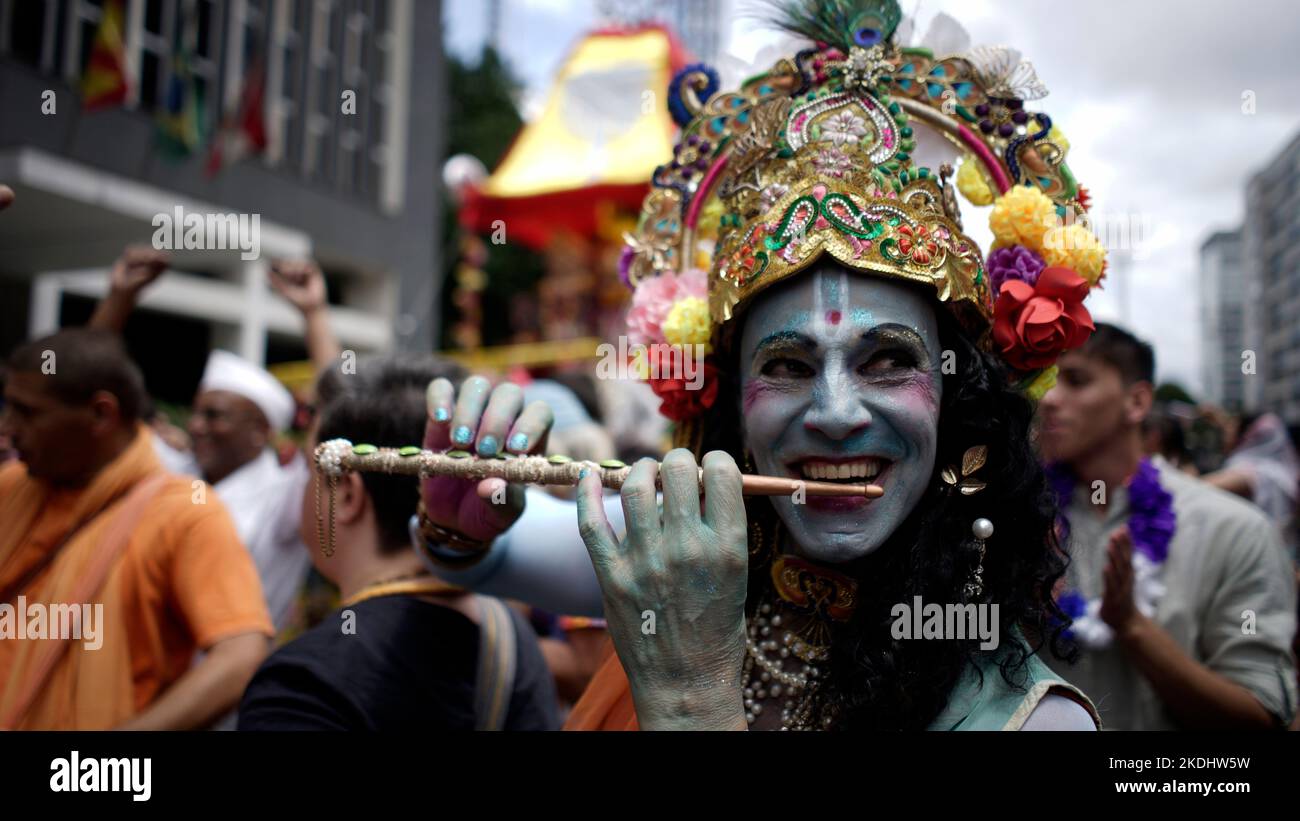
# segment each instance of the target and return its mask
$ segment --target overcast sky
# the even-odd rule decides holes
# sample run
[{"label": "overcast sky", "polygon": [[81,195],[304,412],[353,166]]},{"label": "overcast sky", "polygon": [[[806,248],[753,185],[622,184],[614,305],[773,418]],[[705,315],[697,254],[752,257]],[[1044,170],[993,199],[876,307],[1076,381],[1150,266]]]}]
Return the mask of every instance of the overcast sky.
[{"label": "overcast sky", "polygon": [[[918,39],[937,12],[948,12],[966,26],[974,45],[1011,45],[1032,62],[1051,95],[1029,107],[1048,113],[1072,141],[1069,163],[1077,179],[1092,192],[1094,212],[1132,226],[1133,260],[1088,301],[1097,319],[1121,321],[1157,346],[1159,379],[1180,381],[1195,393],[1200,390],[1197,261],[1199,245],[1213,231],[1237,226],[1243,217],[1245,181],[1289,143],[1300,127],[1300,75],[1293,58],[1300,40],[1300,8],[1295,0],[1244,0],[1236,4],[1206,0],[1088,0],[1068,4],[1030,0],[902,0],[905,13],[918,17]],[[526,106],[535,111],[562,59],[583,32],[599,22],[594,0],[503,0],[501,39],[506,59],[527,84]],[[445,0],[448,47],[465,56],[477,55],[487,32],[484,0]],[[727,9],[743,13],[723,35],[725,53],[746,61],[781,37],[742,12],[753,9],[755,0],[722,0]],[[988,247],[984,215],[965,207],[968,231]],[[1244,93],[1253,92],[1254,114],[1243,112]]]}]

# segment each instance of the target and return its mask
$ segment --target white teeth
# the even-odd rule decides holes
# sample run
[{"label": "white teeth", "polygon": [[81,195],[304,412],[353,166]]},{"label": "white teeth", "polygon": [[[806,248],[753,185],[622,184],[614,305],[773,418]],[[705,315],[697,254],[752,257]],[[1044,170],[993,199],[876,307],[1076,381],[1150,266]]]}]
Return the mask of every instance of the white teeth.
[{"label": "white teeth", "polygon": [[878,475],[882,468],[882,460],[869,459],[859,462],[838,464],[818,463],[803,463],[802,470],[804,478],[814,480],[830,480],[871,479]]}]

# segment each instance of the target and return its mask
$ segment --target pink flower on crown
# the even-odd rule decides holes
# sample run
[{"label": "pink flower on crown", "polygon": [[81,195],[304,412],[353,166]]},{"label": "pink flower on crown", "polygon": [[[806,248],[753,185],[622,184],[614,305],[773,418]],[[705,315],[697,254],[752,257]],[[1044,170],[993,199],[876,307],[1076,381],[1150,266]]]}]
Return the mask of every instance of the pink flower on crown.
[{"label": "pink flower on crown", "polygon": [[629,343],[647,345],[665,340],[662,324],[678,301],[691,296],[707,300],[707,274],[699,269],[689,269],[679,275],[668,273],[642,280],[634,292],[631,306],[627,315],[627,326]]}]

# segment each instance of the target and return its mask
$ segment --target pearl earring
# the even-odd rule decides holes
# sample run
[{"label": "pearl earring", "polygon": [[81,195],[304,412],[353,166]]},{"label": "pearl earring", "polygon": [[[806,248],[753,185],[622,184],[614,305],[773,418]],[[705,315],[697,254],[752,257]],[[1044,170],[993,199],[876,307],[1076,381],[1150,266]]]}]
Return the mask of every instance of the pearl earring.
[{"label": "pearl earring", "polygon": [[983,584],[982,575],[986,546],[985,540],[991,537],[994,531],[993,523],[988,518],[978,518],[972,525],[972,533],[978,543],[980,554],[980,558],[972,577],[962,589],[967,599],[978,598],[983,592]]}]

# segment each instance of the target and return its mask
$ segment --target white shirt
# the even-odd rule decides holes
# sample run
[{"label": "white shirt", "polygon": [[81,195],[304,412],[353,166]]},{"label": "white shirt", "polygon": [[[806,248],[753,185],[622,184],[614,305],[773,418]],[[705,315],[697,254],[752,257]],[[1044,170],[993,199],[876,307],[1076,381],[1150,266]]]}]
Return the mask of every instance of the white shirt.
[{"label": "white shirt", "polygon": [[[299,536],[302,500],[311,472],[304,458],[298,453],[289,465],[282,467],[273,452],[268,449],[212,486],[232,516],[238,535],[254,560],[270,615],[277,632],[285,626],[296,594],[307,572],[310,562],[308,549]],[[173,450],[164,461],[168,468],[176,472],[200,476],[198,465],[190,457],[177,459]],[[155,447],[161,454],[167,446],[155,437]]]}]

